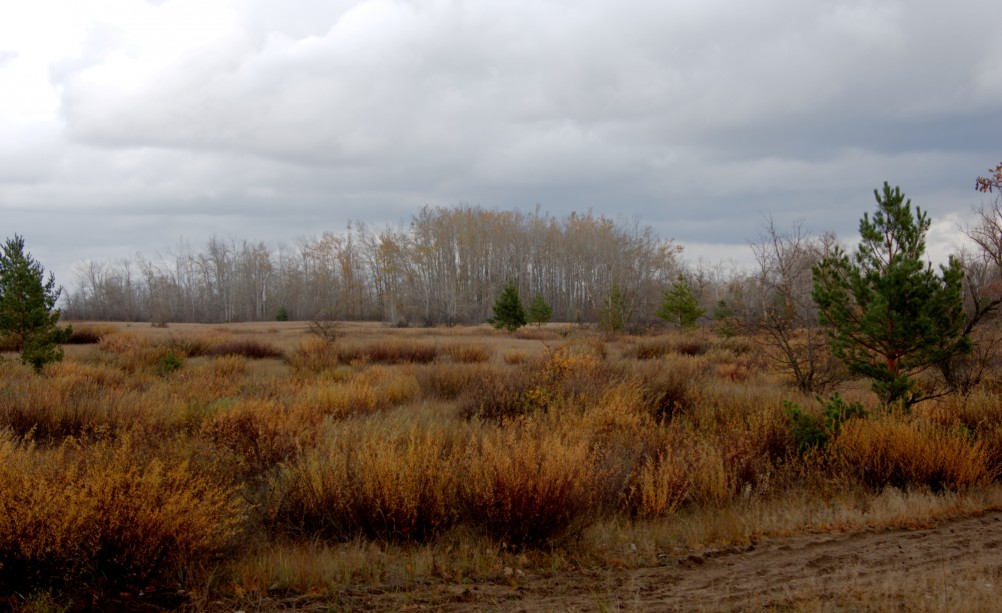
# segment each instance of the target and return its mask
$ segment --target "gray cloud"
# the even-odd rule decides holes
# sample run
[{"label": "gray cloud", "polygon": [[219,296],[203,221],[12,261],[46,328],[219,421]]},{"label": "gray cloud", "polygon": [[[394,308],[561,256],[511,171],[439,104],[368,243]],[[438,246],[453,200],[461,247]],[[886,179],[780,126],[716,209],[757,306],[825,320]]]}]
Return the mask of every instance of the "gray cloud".
[{"label": "gray cloud", "polygon": [[782,223],[805,217],[813,227],[853,233],[860,214],[872,206],[871,190],[887,178],[936,215],[965,210],[977,199],[970,189],[975,174],[997,161],[997,136],[1002,130],[1002,53],[988,1],[807,3],[782,0],[742,3],[477,2],[244,2],[207,37],[196,20],[175,19],[184,2],[155,3],[175,46],[144,48],[142,35],[114,22],[92,25],[75,55],[53,59],[48,72],[61,100],[57,127],[9,126],[0,145],[0,210],[19,225],[41,228],[54,210],[73,220],[73,230],[42,232],[67,262],[117,248],[123,253],[173,244],[177,237],[233,233],[252,239],[288,240],[297,235],[343,227],[348,217],[394,224],[424,204],[530,208],[537,202],[556,214],[591,208],[599,213],[635,215],[685,244],[736,246],[754,238],[766,212]]}]

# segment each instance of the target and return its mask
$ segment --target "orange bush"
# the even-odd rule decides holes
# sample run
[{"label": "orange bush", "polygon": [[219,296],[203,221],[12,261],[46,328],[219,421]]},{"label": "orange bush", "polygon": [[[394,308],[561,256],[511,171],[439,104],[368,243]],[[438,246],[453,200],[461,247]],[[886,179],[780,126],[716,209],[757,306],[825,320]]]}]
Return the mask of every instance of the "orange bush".
[{"label": "orange bush", "polygon": [[168,583],[182,571],[194,573],[206,568],[228,550],[240,533],[246,511],[231,489],[219,485],[214,478],[196,473],[186,462],[169,463],[150,456],[150,450],[126,438],[81,449],[71,442],[49,451],[28,443],[17,443],[7,435],[0,435],[0,556],[0,591],[16,589],[25,593],[54,586],[58,589],[78,590],[84,586],[103,594],[121,590],[136,592],[150,585]]},{"label": "orange bush", "polygon": [[896,486],[924,486],[934,489],[959,489],[987,484],[994,477],[989,468],[990,460],[983,443],[973,439],[961,431],[946,429],[933,423],[891,415],[872,420],[851,420],[844,425],[831,450],[836,465],[847,475],[873,487]]},{"label": "orange bush", "polygon": [[539,423],[526,428],[509,426],[485,434],[478,449],[473,453],[466,477],[463,481],[464,495],[468,505],[470,521],[499,541],[517,546],[536,545],[558,539],[583,527],[590,520],[596,497],[596,484],[593,458],[587,441],[570,442],[544,430]]},{"label": "orange bush", "polygon": [[424,540],[453,525],[459,516],[458,494],[459,482],[466,477],[461,468],[461,449],[446,432],[411,428],[404,432],[386,433],[386,426],[346,425],[332,433],[330,443],[301,458],[284,470],[276,481],[272,506],[272,526],[281,531],[300,535],[345,539],[361,534],[373,538],[396,540]]}]

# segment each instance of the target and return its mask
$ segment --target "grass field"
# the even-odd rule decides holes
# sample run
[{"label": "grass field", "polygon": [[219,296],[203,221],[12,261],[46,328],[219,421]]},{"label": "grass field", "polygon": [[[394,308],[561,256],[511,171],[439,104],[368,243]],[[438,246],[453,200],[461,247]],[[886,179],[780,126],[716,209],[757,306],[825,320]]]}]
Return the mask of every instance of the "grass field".
[{"label": "grass field", "polygon": [[[214,610],[290,608],[302,600],[335,608],[358,602],[359,594],[407,594],[433,584],[466,585],[589,568],[640,568],[707,549],[746,545],[766,537],[914,525],[1001,507],[1002,381],[990,376],[970,397],[946,397],[920,404],[909,415],[881,411],[862,380],[841,387],[841,398],[862,403],[869,415],[850,419],[822,446],[807,447],[788,419],[789,402],[820,419],[819,401],[798,393],[766,365],[754,338],[719,338],[708,333],[607,337],[586,328],[555,324],[509,334],[482,327],[397,329],[377,324],[342,324],[330,339],[316,336],[305,322],[167,326],[73,322],[78,344],[66,345],[66,359],[37,375],[7,353],[0,374],[0,606],[28,610],[155,607]],[[816,594],[793,598],[791,608],[814,608]]]}]

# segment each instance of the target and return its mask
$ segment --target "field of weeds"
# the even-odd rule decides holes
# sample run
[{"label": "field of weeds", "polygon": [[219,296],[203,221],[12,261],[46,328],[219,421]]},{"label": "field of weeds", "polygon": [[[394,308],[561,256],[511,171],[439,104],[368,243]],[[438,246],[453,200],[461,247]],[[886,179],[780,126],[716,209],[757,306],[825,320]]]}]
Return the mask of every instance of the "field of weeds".
[{"label": "field of weeds", "polygon": [[470,585],[587,568],[643,568],[705,549],[747,545],[763,537],[914,525],[999,507],[1002,463],[1002,388],[992,376],[968,397],[946,397],[920,404],[909,414],[883,412],[861,380],[839,390],[844,403],[860,403],[866,414],[849,416],[821,440],[804,433],[804,414],[824,427],[821,403],[800,393],[769,368],[752,338],[719,338],[707,333],[607,337],[583,328],[556,324],[511,335],[485,328],[394,329],[375,324],[344,324],[335,335],[313,334],[305,323],[214,325],[77,324],[64,361],[37,374],[8,355],[0,364],[0,606],[24,610],[72,610],[90,608],[284,609],[303,602],[350,607],[364,593],[406,595],[428,584]]}]

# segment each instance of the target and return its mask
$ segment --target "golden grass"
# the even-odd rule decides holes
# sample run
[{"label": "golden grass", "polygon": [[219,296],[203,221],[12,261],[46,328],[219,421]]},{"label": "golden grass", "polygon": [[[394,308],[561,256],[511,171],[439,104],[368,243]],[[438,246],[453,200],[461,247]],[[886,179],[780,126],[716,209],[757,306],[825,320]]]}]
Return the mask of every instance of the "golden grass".
[{"label": "golden grass", "polygon": [[472,579],[497,576],[504,567],[621,563],[623,546],[638,545],[635,564],[657,563],[657,554],[673,548],[744,542],[766,535],[922,522],[1000,503],[997,482],[1002,468],[1002,405],[991,387],[917,406],[913,415],[883,415],[860,383],[839,389],[845,399],[867,403],[873,417],[848,422],[827,448],[802,455],[791,439],[783,401],[813,408],[815,401],[777,383],[782,377],[756,358],[748,339],[676,334],[606,339],[578,328],[551,326],[510,335],[483,327],[402,330],[346,323],[344,337],[333,343],[309,336],[302,322],[218,326],[102,324],[97,343],[73,347],[65,362],[47,366],[42,376],[10,359],[0,365],[0,563],[23,574],[33,588],[77,594],[131,589],[152,579],[204,586],[243,607],[275,586],[301,593],[322,592],[330,603],[350,584],[403,587],[424,577]]},{"label": "golden grass", "polygon": [[489,431],[484,435],[469,466],[463,485],[473,516],[472,520],[501,542],[518,546],[539,544],[566,536],[590,520],[590,512],[595,501],[596,476],[592,469],[593,455],[585,441],[568,441],[544,428],[541,421],[521,424],[509,424],[507,428]]},{"label": "golden grass", "polygon": [[938,425],[893,415],[888,415],[874,420],[850,420],[835,441],[832,451],[836,464],[849,476],[873,487],[919,485],[936,490],[946,489],[953,490],[987,485],[996,475],[991,471],[988,451],[982,441],[972,440],[966,432],[946,429]]},{"label": "golden grass", "polygon": [[444,353],[452,358],[454,361],[464,363],[480,363],[489,361],[493,355],[493,350],[486,345],[481,343],[473,344],[453,344],[447,345],[444,349]]},{"label": "golden grass", "polygon": [[28,442],[17,442],[9,434],[0,436],[0,528],[0,561],[6,577],[18,584],[1,586],[23,589],[25,585],[71,587],[80,582],[104,589],[140,589],[150,582],[170,581],[184,572],[209,565],[241,535],[245,511],[234,491],[210,475],[200,474],[187,462],[151,457],[148,448],[128,437],[81,447],[70,440],[49,450]]},{"label": "golden grass", "polygon": [[390,540],[424,540],[451,526],[458,519],[460,510],[456,504],[460,474],[449,466],[461,465],[462,449],[447,431],[412,428],[405,431],[387,432],[391,425],[386,422],[347,423],[329,432],[327,440],[312,452],[286,467],[276,478],[269,516],[275,527],[284,533],[342,538],[351,538],[359,535]]}]

